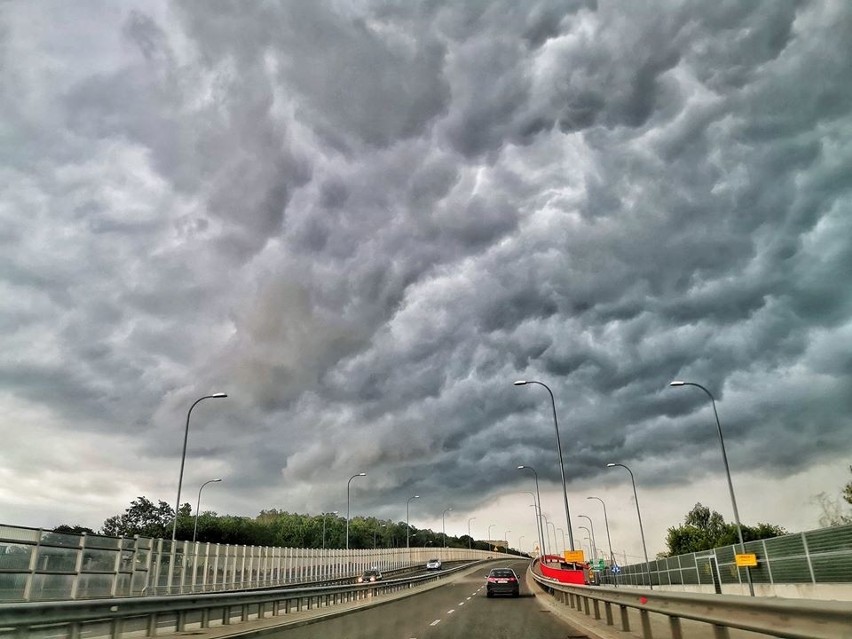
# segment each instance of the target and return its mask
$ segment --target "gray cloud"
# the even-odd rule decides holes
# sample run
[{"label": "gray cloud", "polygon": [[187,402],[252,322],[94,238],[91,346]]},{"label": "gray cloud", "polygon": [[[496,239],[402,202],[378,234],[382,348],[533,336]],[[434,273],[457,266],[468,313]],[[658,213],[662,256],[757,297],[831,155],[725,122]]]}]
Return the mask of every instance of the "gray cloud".
[{"label": "gray cloud", "polygon": [[[546,380],[556,395],[569,479],[576,485],[614,485],[606,461],[630,461],[650,492],[718,476],[717,436],[706,397],[694,390],[666,388],[675,376],[699,381],[716,393],[734,468],[774,478],[848,457],[852,298],[844,281],[852,270],[847,138],[850,133],[850,11],[843,3],[658,3],[631,7],[593,2],[396,3],[154,4],[141,8],[65,7],[61,30],[46,7],[8,5],[3,9],[4,61],[0,115],[5,122],[0,194],[0,276],[4,360],[0,366],[0,406],[27,421],[48,413],[53,438],[77,436],[132,448],[132,459],[86,515],[91,526],[123,508],[123,497],[170,495],[186,407],[200,394],[225,389],[230,399],[205,404],[193,418],[188,481],[224,474],[219,510],[248,515],[269,506],[316,511],[339,507],[346,478],[368,469],[358,508],[397,516],[388,505],[422,491],[421,512],[435,516],[451,501],[460,512],[527,485],[514,466],[533,463],[549,487],[559,482],[548,397],[541,387],[513,388],[517,377]],[[18,468],[43,445],[22,437],[0,454],[0,468]],[[77,516],[57,501],[56,519]],[[22,507],[17,517],[46,517]]]}]

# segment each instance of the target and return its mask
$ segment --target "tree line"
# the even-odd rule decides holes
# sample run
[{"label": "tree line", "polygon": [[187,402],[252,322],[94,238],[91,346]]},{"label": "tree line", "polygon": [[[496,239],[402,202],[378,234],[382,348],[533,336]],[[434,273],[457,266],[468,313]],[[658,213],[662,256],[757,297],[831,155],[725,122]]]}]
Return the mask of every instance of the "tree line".
[{"label": "tree line", "polygon": [[[345,548],[346,519],[332,513],[315,515],[293,513],[272,509],[261,511],[257,517],[240,517],[205,511],[198,516],[196,541],[227,544],[308,548]],[[80,526],[62,525],[55,528],[54,532],[78,534],[85,533],[121,537],[170,538],[175,518],[174,509],[162,499],[156,503],[141,495],[124,512],[107,518],[99,531]],[[698,502],[686,515],[683,524],[668,528],[666,538],[667,551],[657,556],[672,556],[702,551],[738,543],[736,525],[725,521],[721,514]],[[440,547],[444,545],[443,533],[373,517],[356,516],[349,521],[349,546],[355,549],[405,547],[407,528],[411,547]],[[834,526],[852,523],[852,514],[839,503],[822,493],[816,497],[823,510],[820,526]],[[760,522],[756,526],[742,525],[742,533],[745,541],[771,538],[788,533],[782,526]],[[185,502],[180,508],[177,518],[177,539],[192,540],[195,523],[191,505]],[[492,550],[487,542],[473,539],[467,535],[455,536],[447,535],[446,545],[450,547]],[[852,505],[852,480],[842,488],[840,496],[848,505]]]},{"label": "tree line", "polygon": [[[244,517],[218,514],[212,511],[201,512],[198,517],[196,541],[222,544],[305,548],[346,548],[346,518],[330,513],[315,515],[295,513],[271,509],[262,511],[255,517]],[[349,520],[349,548],[406,548],[406,528],[411,547],[434,547],[471,548],[483,550],[494,550],[488,543],[465,535],[459,536],[447,535],[445,542],[443,533],[374,517],[355,516]],[[54,532],[79,534],[84,532],[116,537],[141,537],[170,539],[175,520],[173,507],[161,500],[156,503],[141,495],[123,513],[107,518],[99,532],[80,526],[61,525]],[[192,540],[195,524],[195,516],[189,503],[184,503],[178,512],[176,536],[178,540]]]}]

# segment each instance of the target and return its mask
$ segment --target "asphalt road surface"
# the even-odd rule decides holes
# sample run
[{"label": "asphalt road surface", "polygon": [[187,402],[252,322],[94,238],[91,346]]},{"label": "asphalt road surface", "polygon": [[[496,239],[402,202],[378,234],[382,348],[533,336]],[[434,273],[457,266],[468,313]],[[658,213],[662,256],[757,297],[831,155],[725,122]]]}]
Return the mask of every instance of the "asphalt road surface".
[{"label": "asphalt road surface", "polygon": [[[539,604],[527,588],[524,577],[528,561],[492,562],[473,573],[429,591],[390,603],[301,627],[283,630],[272,635],[277,639],[316,639],[320,638],[355,639],[522,639],[529,637],[540,639],[582,639],[585,634],[568,626]],[[521,577],[521,594],[520,598],[504,597],[486,598],[485,579],[491,567],[511,566]]]}]

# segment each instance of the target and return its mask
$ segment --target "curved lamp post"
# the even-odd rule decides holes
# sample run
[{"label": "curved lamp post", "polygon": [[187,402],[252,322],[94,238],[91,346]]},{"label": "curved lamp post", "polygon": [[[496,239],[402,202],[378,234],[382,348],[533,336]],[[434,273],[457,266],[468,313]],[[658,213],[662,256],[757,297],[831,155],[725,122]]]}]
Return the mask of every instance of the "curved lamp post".
[{"label": "curved lamp post", "polygon": [[[740,546],[741,553],[745,553],[745,549],[741,523],[731,477],[729,465],[725,447],[723,434],[718,415],[715,399],[711,392],[706,388],[698,383],[676,380],[669,383],[671,387],[693,386],[698,388],[705,392],[711,401],[718,432],[726,475]],[[746,567],[746,574],[750,595],[754,597],[754,590],[750,570]]]},{"label": "curved lamp post", "polygon": [[222,392],[218,392],[198,398],[190,407],[187,414],[181,461],[178,487],[172,535],[172,539],[169,566],[168,588],[170,593],[173,580],[176,549],[176,531],[182,487],[182,483],[185,465],[189,426],[191,413],[195,406],[206,399],[221,398],[226,398],[227,394]]},{"label": "curved lamp post", "polygon": [[442,528],[444,540],[444,546],[446,549],[447,545],[447,539],[445,527],[445,514],[448,512],[453,510],[453,507],[449,507],[443,511],[442,516]]},{"label": "curved lamp post", "polygon": [[504,532],[505,550],[507,554],[509,549],[508,534],[509,532],[513,532],[510,530],[508,530]]},{"label": "curved lamp post", "polygon": [[350,510],[350,487],[352,480],[358,477],[362,477],[366,476],[366,473],[362,472],[357,474],[350,477],[347,483],[347,506],[346,529],[346,550],[349,551],[349,532]]},{"label": "curved lamp post", "polygon": [[[536,486],[537,506],[537,513],[541,511],[541,505],[538,476],[537,471],[533,467],[526,465],[520,465],[516,468],[519,470],[529,470],[533,472]],[[541,521],[537,514],[537,528],[537,529],[541,546],[542,554],[544,554],[544,540],[542,532]]]},{"label": "curved lamp post", "polygon": [[602,505],[605,519],[605,524],[607,535],[608,544],[610,555],[610,559],[612,563],[615,563],[614,556],[612,548],[607,515],[605,503],[600,497],[590,496],[586,498],[590,500],[595,500],[599,501]]},{"label": "curved lamp post", "polygon": [[562,539],[563,547],[565,546],[565,534],[563,529],[558,527],[557,530],[560,534]]},{"label": "curved lamp post", "polygon": [[522,535],[519,537],[518,544],[518,550],[519,552],[523,552],[522,547],[522,541],[525,536],[526,535]]},{"label": "curved lamp post", "polygon": [[469,551],[472,547],[471,525],[470,527],[470,525],[472,520],[476,519],[475,515],[474,517],[469,518],[467,523],[468,525],[469,548]]},{"label": "curved lamp post", "polygon": [[542,522],[543,520],[542,515],[537,505],[534,503],[529,506],[535,509],[537,525],[539,531],[540,539],[540,554],[542,557],[546,556],[546,548],[544,542],[544,537],[540,535],[542,535],[542,531],[543,527]]},{"label": "curved lamp post", "polygon": [[593,552],[593,547],[590,535],[592,534],[588,527],[581,525],[577,527],[585,531],[589,534],[585,537],[589,542],[590,557],[589,559],[590,563],[593,558],[594,550]]},{"label": "curved lamp post", "polygon": [[326,518],[327,514],[338,515],[338,511],[331,511],[331,513],[323,513],[323,523],[322,542],[322,546],[323,550],[325,549],[326,531]]},{"label": "curved lamp post", "polygon": [[567,494],[567,490],[564,466],[563,458],[554,397],[550,388],[542,382],[534,380],[519,380],[514,382],[514,385],[518,386],[530,384],[536,384],[544,387],[548,392],[550,396],[556,433],[557,448],[560,466],[562,486],[566,519],[569,539],[570,549],[574,551],[574,545]]},{"label": "curved lamp post", "polygon": [[197,534],[198,520],[199,518],[201,493],[203,489],[207,484],[212,483],[220,482],[223,480],[220,478],[205,481],[199,489],[198,496],[196,512],[194,527],[193,533],[192,542],[195,543]]},{"label": "curved lamp post", "polygon": [[406,508],[406,548],[409,549],[410,547],[410,538],[409,509],[410,501],[421,498],[419,495],[415,495],[407,499]]},{"label": "curved lamp post", "polygon": [[597,559],[598,549],[595,537],[593,524],[592,520],[589,516],[583,515],[578,515],[578,517],[587,519],[589,522],[592,545],[593,556]]},{"label": "curved lamp post", "polygon": [[488,525],[488,532],[487,537],[488,535],[488,541],[489,549],[490,551],[492,547],[491,540],[492,542],[491,532],[491,528],[497,525],[493,523]]},{"label": "curved lamp post", "polygon": [[653,590],[650,568],[641,516],[636,489],[634,476],[631,470],[626,465],[619,463],[608,463],[606,467],[614,467],[618,466],[627,470],[630,475],[633,488],[635,504],[636,504],[637,516],[639,522],[640,532],[646,564],[646,570],[648,574],[649,586]]}]

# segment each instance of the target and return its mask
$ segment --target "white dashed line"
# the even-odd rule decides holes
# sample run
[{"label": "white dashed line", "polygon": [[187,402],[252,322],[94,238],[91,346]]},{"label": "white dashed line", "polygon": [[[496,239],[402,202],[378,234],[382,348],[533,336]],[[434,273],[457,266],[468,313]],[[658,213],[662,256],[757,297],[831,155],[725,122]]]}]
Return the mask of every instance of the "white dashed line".
[{"label": "white dashed line", "polygon": [[440,619],[436,619],[429,625],[431,626],[435,626],[439,624],[441,620]]},{"label": "white dashed line", "polygon": [[452,614],[456,611],[454,609],[450,609],[452,610],[447,611],[447,614]]},{"label": "white dashed line", "polygon": [[465,598],[469,601],[471,598],[472,597],[469,597]]}]

